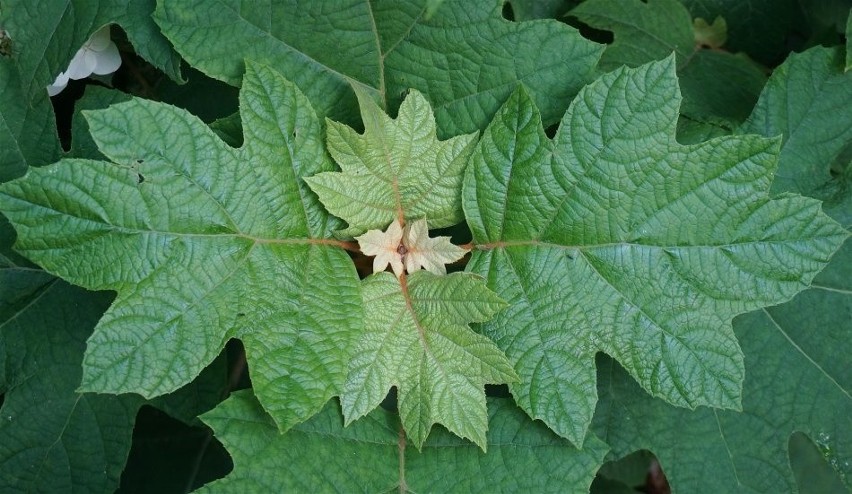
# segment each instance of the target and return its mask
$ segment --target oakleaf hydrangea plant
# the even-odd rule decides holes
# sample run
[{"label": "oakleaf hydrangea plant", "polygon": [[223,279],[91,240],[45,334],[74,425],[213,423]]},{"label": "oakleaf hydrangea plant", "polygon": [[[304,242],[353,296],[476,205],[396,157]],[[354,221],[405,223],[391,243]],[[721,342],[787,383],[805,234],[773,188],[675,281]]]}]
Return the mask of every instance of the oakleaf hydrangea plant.
[{"label": "oakleaf hydrangea plant", "polygon": [[[763,20],[688,0],[554,2],[433,0],[302,2],[274,0],[259,9],[234,0],[118,2],[88,0],[70,6],[0,4],[0,144],[0,384],[0,484],[12,491],[132,490],[238,492],[625,492],[641,484],[644,492],[790,492],[809,489],[799,466],[812,460],[811,485],[826,491],[852,488],[852,378],[849,367],[852,258],[848,240],[852,216],[852,58],[839,43],[852,25],[814,11],[802,29],[838,44],[779,51],[775,31],[759,32]],[[154,475],[159,461],[178,475]]]}]

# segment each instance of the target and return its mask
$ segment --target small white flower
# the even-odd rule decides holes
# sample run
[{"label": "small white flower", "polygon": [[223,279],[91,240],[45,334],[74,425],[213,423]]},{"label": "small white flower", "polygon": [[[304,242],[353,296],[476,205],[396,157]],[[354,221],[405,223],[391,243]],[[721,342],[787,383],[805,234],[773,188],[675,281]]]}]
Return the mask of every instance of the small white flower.
[{"label": "small white flower", "polygon": [[373,267],[373,272],[382,272],[390,264],[397,277],[401,276],[403,272],[403,258],[404,252],[400,248],[402,244],[403,233],[403,228],[399,221],[395,220],[390,224],[385,232],[378,230],[371,230],[362,235],[354,238],[358,240],[362,253],[368,256],[375,256]]},{"label": "small white flower", "polygon": [[428,226],[425,219],[420,219],[403,227],[397,219],[391,223],[385,232],[378,230],[371,230],[356,238],[363,254],[374,257],[373,272],[382,272],[390,264],[396,276],[400,277],[405,269],[410,275],[421,268],[437,275],[443,275],[447,273],[445,265],[461,259],[468,251],[450,243],[450,237],[438,237],[432,238],[428,236]]},{"label": "small white flower", "polygon": [[115,72],[121,66],[121,60],[117,46],[110,40],[110,26],[107,25],[94,33],[91,37],[77,52],[71,61],[67,70],[59,74],[54,83],[47,87],[49,95],[54,96],[64,89],[70,79],[77,80],[85,78],[92,74],[105,75]]}]

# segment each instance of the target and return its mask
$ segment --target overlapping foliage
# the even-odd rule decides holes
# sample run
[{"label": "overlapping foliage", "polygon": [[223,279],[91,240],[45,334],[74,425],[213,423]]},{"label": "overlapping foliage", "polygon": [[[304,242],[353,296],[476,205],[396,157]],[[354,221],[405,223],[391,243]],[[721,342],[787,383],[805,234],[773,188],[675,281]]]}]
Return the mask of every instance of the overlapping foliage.
[{"label": "overlapping foliage", "polygon": [[[760,63],[771,64],[777,25],[743,41],[738,6],[681,4],[674,0],[515,2],[339,1],[332,10],[324,2],[274,1],[261,10],[230,1],[76,1],[62,9],[18,2],[0,5],[0,28],[8,33],[0,73],[0,357],[4,399],[0,415],[0,482],[19,490],[113,490],[118,484],[138,407],[149,403],[189,423],[200,416],[233,457],[234,471],[205,489],[227,491],[440,491],[517,490],[586,492],[601,465],[644,448],[655,453],[675,491],[780,492],[798,489],[788,464],[788,437],[794,430],[807,433],[845,487],[852,485],[852,377],[849,372],[852,187],[849,53],[821,46],[781,58],[768,80]],[[239,89],[239,113],[207,125],[183,109],[113,90],[88,87],[72,124],[72,149],[64,159],[50,105],[43,91],[90,33],[110,22],[124,28],[129,49],[179,83],[179,60]],[[843,7],[812,8],[805,0],[795,2],[815,40],[852,24],[829,21]],[[226,398],[247,362],[252,387]],[[459,248],[429,234],[426,224],[454,237],[472,240]],[[197,486],[205,445],[180,488]],[[182,102],[156,87],[130,84],[130,91]],[[590,41],[588,27],[614,32],[609,46]],[[231,338],[241,340],[245,360],[222,351]]]}]

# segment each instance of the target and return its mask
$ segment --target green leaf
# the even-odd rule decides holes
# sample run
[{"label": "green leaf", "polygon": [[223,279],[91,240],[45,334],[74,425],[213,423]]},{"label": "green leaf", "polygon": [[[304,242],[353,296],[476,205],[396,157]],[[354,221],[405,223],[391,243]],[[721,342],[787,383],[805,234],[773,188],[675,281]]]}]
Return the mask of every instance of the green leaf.
[{"label": "green leaf", "polygon": [[308,422],[299,425],[286,434],[280,435],[249,392],[239,392],[203,417],[233,456],[235,469],[225,478],[207,485],[199,492],[391,492],[487,492],[499,487],[510,492],[586,492],[607,448],[599,440],[591,436],[579,451],[539,423],[530,420],[507,399],[489,400],[489,453],[485,454],[476,447],[438,429],[420,451],[407,445],[395,415],[379,409],[349,427],[341,427],[342,417],[336,406],[330,405]]},{"label": "green leaf", "polygon": [[514,16],[514,20],[519,21],[523,21],[541,19],[558,19],[562,17],[577,0],[511,0],[510,2]]},{"label": "green leaf", "polygon": [[675,52],[684,100],[681,110],[687,116],[704,120],[710,118],[722,118],[739,123],[749,115],[766,80],[761,68],[746,57],[716,50],[700,49],[696,41],[693,23],[689,13],[678,0],[623,1],[615,0],[587,0],[570,13],[595,28],[608,30],[614,33],[614,42],[608,46],[602,57],[601,66],[610,70],[623,65],[635,67],[648,62],[662,59]]},{"label": "green leaf", "polygon": [[0,333],[3,339],[7,386],[0,417],[0,482],[6,490],[18,492],[112,492],[116,487],[130,447],[132,429],[140,399],[136,395],[116,396],[75,393],[82,373],[81,365],[86,338],[109,302],[109,297],[102,294],[92,294],[66,284],[41,271],[25,268],[12,267],[0,269]]},{"label": "green leaf", "polygon": [[98,151],[98,147],[89,130],[89,125],[83,114],[83,111],[104,109],[113,104],[129,101],[131,96],[123,92],[95,86],[88,86],[82,98],[75,102],[74,113],[72,117],[71,132],[72,132],[71,149],[67,157],[93,159],[106,159],[106,157]]},{"label": "green leaf", "polygon": [[489,286],[511,306],[481,328],[508,356],[522,380],[510,388],[520,407],[578,445],[583,441],[597,399],[593,355],[602,350],[620,361],[648,393],[681,407],[709,406],[739,409],[743,376],[742,355],[729,323],[736,314],[786,300],[807,286],[848,234],[820,211],[819,201],[790,195],[771,200],[767,194],[778,154],[778,141],[752,136],[724,137],[684,147],[674,137],[680,99],[672,56],[665,61],[609,73],[583,90],[567,112],[553,142],[546,138],[533,100],[521,89],[511,97],[481,138],[465,177],[463,204],[476,246],[467,270],[485,276]]},{"label": "green leaf", "polygon": [[[796,492],[796,484],[788,456],[789,434],[801,430],[817,443],[825,459],[849,489],[852,465],[852,374],[847,363],[850,351],[849,324],[852,306],[852,242],[847,241],[824,270],[814,278],[812,287],[785,304],[742,315],[734,320],[734,329],[743,349],[746,369],[741,413],[699,409],[691,413],[647,398],[615,364],[601,365],[599,388],[607,390],[598,406],[593,430],[607,439],[617,456],[639,449],[652,449],[658,456],[673,488],[689,492],[711,484],[723,492]],[[810,113],[824,111],[818,106],[823,99],[843,104],[837,97],[847,90],[837,79],[843,77],[836,51],[818,48],[792,57],[774,73],[748,126],[757,124],[775,133],[785,132],[774,188],[799,187],[804,182],[787,180],[780,169],[793,163],[813,163],[810,153],[824,156],[822,165],[812,167],[810,172],[824,177],[831,161],[825,149],[837,149],[836,134],[846,132],[842,119],[837,125]],[[843,222],[849,213],[835,209],[835,217]],[[844,189],[839,202],[849,201],[852,191]],[[807,136],[813,126],[824,139]],[[797,142],[799,132],[805,133],[805,138]],[[674,429],[664,424],[679,424]]]},{"label": "green leaf", "polygon": [[434,118],[430,105],[420,93],[414,90],[402,104],[397,119],[391,119],[365,94],[358,90],[365,130],[363,135],[340,123],[328,121],[328,149],[341,168],[342,172],[326,172],[305,179],[307,183],[331,213],[347,221],[350,226],[339,234],[349,237],[374,229],[383,229],[394,219],[401,221],[425,218],[435,228],[450,226],[463,220],[460,198],[463,173],[477,135],[464,135],[441,141],[436,139]]},{"label": "green leaf", "polygon": [[789,446],[790,464],[796,478],[799,494],[816,494],[850,492],[843,483],[838,474],[827,461],[823,451],[804,434],[800,432],[795,432],[790,436]]},{"label": "green leaf", "polygon": [[459,436],[469,438],[484,450],[486,446],[487,415],[484,390],[485,383],[498,384],[518,380],[511,365],[501,351],[488,339],[470,330],[467,324],[487,320],[506,305],[490,291],[479,278],[462,272],[440,277],[424,271],[398,279],[389,273],[377,273],[362,281],[362,292],[365,315],[365,333],[356,347],[341,402],[347,424],[365,415],[381,403],[392,386],[397,386],[401,421],[412,442],[420,450],[434,423],[440,423]]},{"label": "green leaf", "polygon": [[571,10],[570,14],[593,27],[614,32],[614,41],[605,50],[600,63],[602,69],[611,70],[623,65],[637,66],[652,60],[659,60],[667,57],[674,51],[680,61],[689,57],[695,49],[695,43],[692,19],[686,8],[677,0],[627,0],[588,0]]},{"label": "green leaf", "polygon": [[156,21],[186,60],[210,76],[237,86],[243,71],[243,57],[262,61],[293,77],[294,82],[307,94],[320,115],[351,124],[357,123],[358,106],[350,84],[379,100],[385,109],[394,109],[409,87],[423,92],[435,106],[440,136],[469,133],[484,127],[519,81],[527,85],[541,107],[546,108],[545,119],[555,123],[581,86],[589,80],[603,47],[584,39],[575,29],[554,20],[516,23],[502,19],[500,2],[470,2],[463,0],[447,0],[427,19],[430,2],[422,0],[338,1],[332,10],[320,2],[294,0],[269,3],[264,9],[243,8],[239,0],[206,0],[189,3],[177,0],[162,0],[155,14]]},{"label": "green leaf", "polygon": [[228,147],[195,117],[168,105],[138,99],[86,114],[93,137],[110,162],[68,159],[44,168],[32,169],[24,178],[0,186],[0,207],[18,230],[17,249],[49,271],[87,288],[116,290],[119,295],[89,338],[81,389],[106,393],[134,392],[150,397],[167,393],[192,380],[217,354],[230,337],[240,338],[245,345],[255,391],[282,431],[314,414],[344,383],[351,336],[360,329],[361,313],[357,275],[348,256],[329,235],[339,224],[327,214],[300,178],[333,168],[321,145],[320,123],[303,94],[291,83],[267,67],[249,64],[241,95],[241,116],[245,126],[245,144],[239,150]]},{"label": "green leaf", "polygon": [[77,51],[95,31],[107,24],[118,24],[124,29],[130,41],[140,56],[175,80],[180,80],[180,59],[151,18],[156,0],[72,0],[41,2],[30,2],[26,0],[11,0],[0,13],[0,23],[9,33],[14,42],[14,63],[20,73],[24,94],[29,99],[45,93],[46,86],[53,82],[58,74],[64,71]]},{"label": "green leaf", "polygon": [[796,492],[795,479],[789,466],[788,439],[794,431],[804,432],[818,444],[825,459],[835,470],[849,489],[852,485],[852,374],[847,360],[850,353],[849,323],[852,308],[852,243],[848,242],[814,281],[814,286],[786,304],[753,312],[734,319],[734,329],[745,353],[746,372],[741,413],[703,408],[692,412],[672,407],[644,395],[617,365],[608,361],[600,365],[599,386],[602,391],[593,429],[611,445],[616,455],[622,455],[637,449],[650,449],[657,455],[674,491],[697,492],[712,484],[718,492]]},{"label": "green leaf", "polygon": [[10,60],[0,56],[0,183],[19,177],[25,173],[28,165],[43,165],[54,161],[59,157],[60,147],[51,105],[46,90],[36,96],[28,105],[21,103],[29,100],[24,90],[20,76]]},{"label": "green leaf", "polygon": [[846,34],[846,52],[845,67],[844,72],[848,72],[852,66],[852,7],[847,18],[845,34]]},{"label": "green leaf", "polygon": [[717,120],[722,119],[737,123],[741,122],[747,118],[754,107],[760,93],[766,83],[766,75],[760,67],[742,54],[733,55],[726,52],[707,49],[703,49],[695,52],[687,63],[678,69],[678,74],[684,99],[681,112],[685,115],[704,120]]},{"label": "green leaf", "polygon": [[[778,170],[772,186],[772,193],[795,192],[826,200],[826,207],[838,210],[838,219],[845,224],[852,223],[852,194],[847,193],[852,186],[852,174],[847,170],[852,159],[849,154],[852,140],[852,112],[845,110],[852,107],[852,73],[843,71],[842,50],[816,47],[803,53],[793,54],[775,70],[761,95],[752,115],[737,131],[743,133],[756,133],[768,136],[782,135],[782,147]],[[830,173],[835,164],[837,173]]]}]

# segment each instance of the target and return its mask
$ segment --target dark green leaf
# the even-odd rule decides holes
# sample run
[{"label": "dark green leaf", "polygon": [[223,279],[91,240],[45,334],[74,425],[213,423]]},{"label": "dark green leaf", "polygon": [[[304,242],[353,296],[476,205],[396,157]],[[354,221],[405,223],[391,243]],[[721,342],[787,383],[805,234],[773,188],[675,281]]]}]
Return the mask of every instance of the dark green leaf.
[{"label": "dark green leaf", "polygon": [[852,224],[852,174],[848,168],[852,158],[852,111],[847,110],[852,107],[852,73],[843,71],[842,50],[817,47],[800,54],[793,54],[774,72],[750,118],[737,131],[741,133],[755,133],[767,136],[782,136],[783,142],[778,170],[772,188],[772,193],[794,192],[826,200],[827,211],[836,211],[836,216],[844,225]]},{"label": "dark green leaf", "polygon": [[689,117],[704,120],[724,119],[739,123],[749,115],[766,80],[759,66],[743,55],[736,55],[718,50],[702,49],[694,31],[693,22],[688,11],[676,0],[629,0],[625,2],[617,0],[588,0],[570,12],[582,21],[596,28],[612,31],[616,39],[604,52],[601,64],[604,69],[613,69],[622,65],[634,67],[651,61],[663,59],[675,51],[684,100],[681,111]]},{"label": "dark green leaf", "polygon": [[5,342],[5,367],[8,386],[0,416],[0,486],[15,492],[112,492],[117,485],[130,445],[131,431],[140,399],[135,395],[116,396],[75,393],[82,374],[81,364],[86,339],[111,298],[102,294],[92,294],[65,284],[40,271],[16,268],[0,269],[0,300],[4,302],[0,320],[0,332]]},{"label": "dark green leaf", "polygon": [[234,458],[234,471],[226,478],[208,485],[199,492],[442,492],[451,493],[488,492],[496,489],[511,492],[586,492],[607,448],[597,439],[589,436],[582,450],[578,450],[540,424],[532,421],[506,399],[494,399],[489,402],[488,454],[483,453],[478,447],[443,431],[436,430],[420,451],[408,445],[395,415],[379,409],[347,428],[342,427],[342,417],[337,407],[331,403],[314,418],[281,436],[250,393],[240,392],[203,417]]},{"label": "dark green leaf", "polygon": [[588,81],[603,48],[582,38],[575,29],[553,20],[515,23],[502,19],[499,3],[448,0],[427,20],[427,4],[422,0],[348,0],[336,3],[332,10],[322,2],[294,0],[269,4],[267,9],[243,8],[239,0],[187,2],[168,0],[159,3],[155,17],[165,33],[189,62],[210,76],[237,85],[243,73],[243,57],[262,61],[289,75],[310,98],[318,113],[348,124],[357,123],[358,107],[350,83],[377,99],[386,109],[395,108],[409,87],[423,92],[434,106],[440,136],[468,133],[483,127],[519,81],[529,86],[547,121],[555,123],[579,88]]}]

